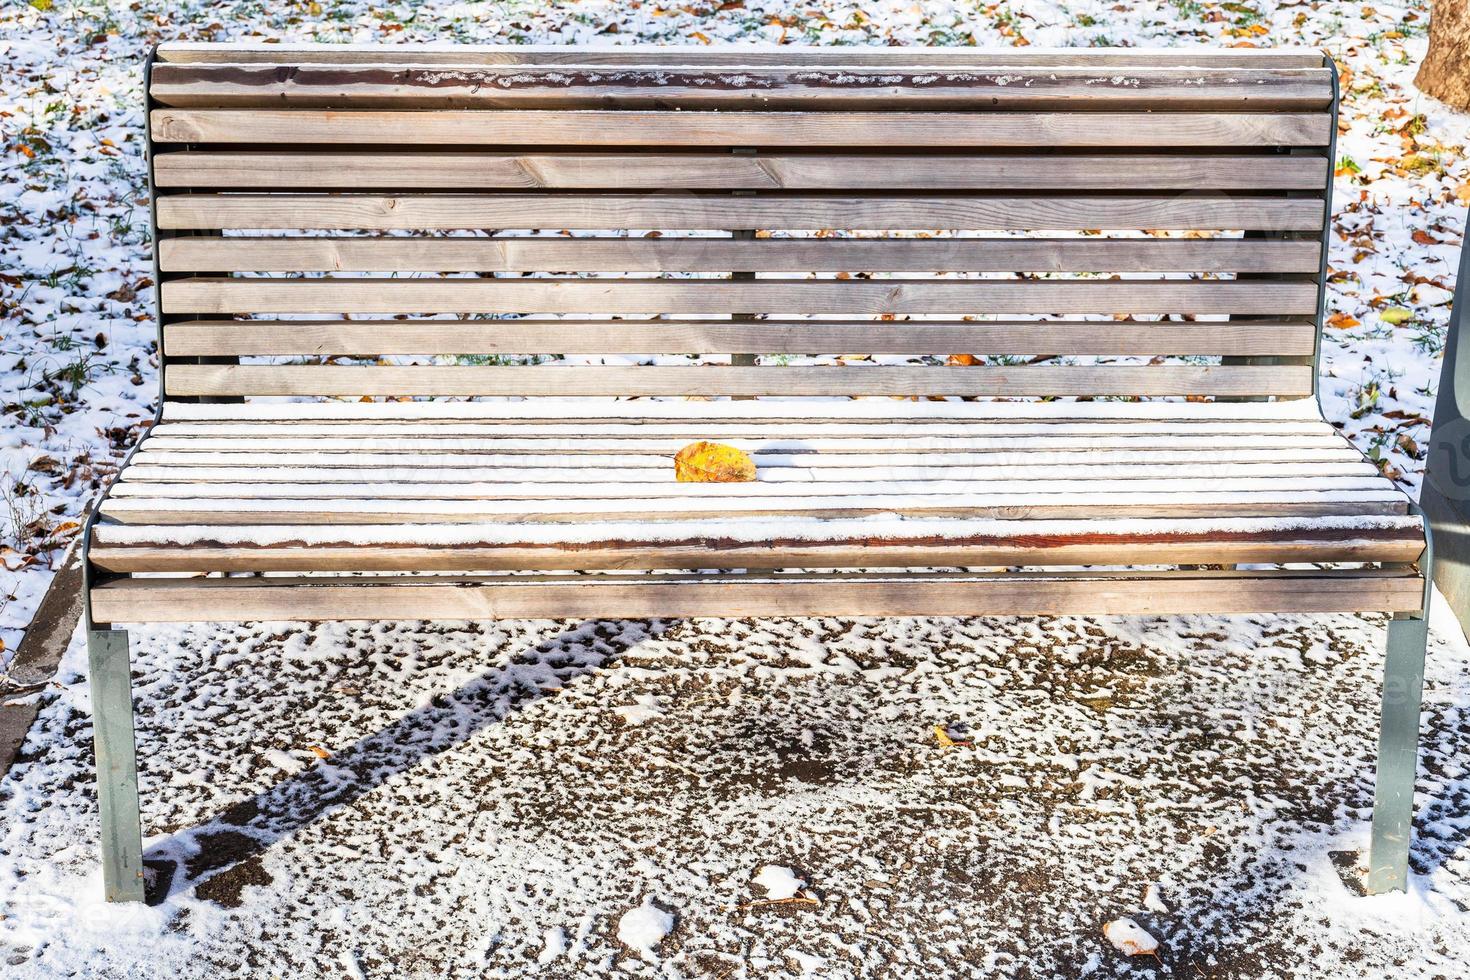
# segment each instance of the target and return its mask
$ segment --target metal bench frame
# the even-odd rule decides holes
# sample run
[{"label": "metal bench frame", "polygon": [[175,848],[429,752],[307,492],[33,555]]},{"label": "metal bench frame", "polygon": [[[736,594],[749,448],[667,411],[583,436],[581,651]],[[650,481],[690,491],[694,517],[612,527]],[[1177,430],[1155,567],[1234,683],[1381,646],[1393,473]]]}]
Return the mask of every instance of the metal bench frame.
[{"label": "metal bench frame", "polygon": [[[134,714],[127,632],[93,620],[91,590],[106,574],[87,558],[102,502],[108,498],[105,491],[84,528],[85,623],[91,683],[105,890],[107,901],[145,901],[145,881],[136,760]],[[1428,627],[1427,614],[1432,585],[1432,550],[1426,525],[1425,550],[1416,564],[1424,581],[1423,603],[1417,612],[1394,614],[1388,625],[1369,870],[1365,888],[1371,894],[1406,889],[1423,680]],[[153,170],[154,142],[151,127],[145,127],[149,178],[150,219],[160,359],[164,359],[161,287],[164,276],[159,264],[157,201]],[[1330,221],[1331,166],[1318,288],[1317,332],[1312,362],[1320,359]],[[1338,106],[1338,80],[1333,60],[1323,57],[1324,65],[1332,70],[1333,118]],[[145,92],[150,91],[153,66],[158,57],[156,46],[149,54],[144,73]],[[166,398],[160,369],[160,391],[154,422],[161,421]],[[1463,327],[1470,318],[1470,311],[1457,302],[1454,314]],[[1336,131],[1334,126],[1329,161],[1335,160]],[[1469,249],[1460,284],[1470,272]],[[1314,397],[1321,402],[1314,378]],[[124,460],[126,468],[137,447]],[[150,94],[147,108],[156,106]]]}]

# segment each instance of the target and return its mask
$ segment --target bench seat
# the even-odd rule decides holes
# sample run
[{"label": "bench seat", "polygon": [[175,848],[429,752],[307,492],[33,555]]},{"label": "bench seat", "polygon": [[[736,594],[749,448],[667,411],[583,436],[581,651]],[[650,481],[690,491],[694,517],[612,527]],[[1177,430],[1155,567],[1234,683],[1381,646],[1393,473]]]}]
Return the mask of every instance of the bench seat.
[{"label": "bench seat", "polygon": [[[1404,495],[1325,421],[1288,403],[941,403],[887,400],[755,402],[567,401],[545,402],[175,405],[144,441],[103,505],[89,553],[96,567],[118,573],[468,573],[588,570],[1123,566],[1276,563],[1413,563],[1424,549],[1423,525]],[[684,444],[710,438],[746,449],[758,463],[758,481],[740,484],[687,484],[674,481],[672,457]],[[1352,605],[1382,609],[1386,587],[1402,594],[1388,604],[1417,609],[1421,584],[1416,575],[1377,576]]]}]

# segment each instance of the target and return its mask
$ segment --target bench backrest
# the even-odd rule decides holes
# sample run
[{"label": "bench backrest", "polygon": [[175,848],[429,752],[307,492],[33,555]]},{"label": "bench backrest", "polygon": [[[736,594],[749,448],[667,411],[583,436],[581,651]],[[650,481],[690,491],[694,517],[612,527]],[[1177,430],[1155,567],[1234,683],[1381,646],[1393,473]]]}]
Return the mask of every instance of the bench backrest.
[{"label": "bench backrest", "polygon": [[[150,127],[167,399],[276,395],[859,395],[1304,397],[1314,392],[1337,97],[1332,64],[1317,52],[1250,51],[567,48],[171,44],[159,48],[150,67]],[[515,355],[567,355],[554,363],[526,363]]]}]

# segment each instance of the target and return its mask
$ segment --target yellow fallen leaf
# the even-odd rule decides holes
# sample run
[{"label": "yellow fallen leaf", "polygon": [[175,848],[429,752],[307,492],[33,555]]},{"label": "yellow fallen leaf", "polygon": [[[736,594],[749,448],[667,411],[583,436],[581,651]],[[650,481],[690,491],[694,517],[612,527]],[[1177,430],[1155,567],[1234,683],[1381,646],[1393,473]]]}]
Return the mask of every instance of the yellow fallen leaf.
[{"label": "yellow fallen leaf", "polygon": [[1382,320],[1392,325],[1398,325],[1413,319],[1413,313],[1409,310],[1403,307],[1393,306],[1382,310],[1379,315]]},{"label": "yellow fallen leaf", "polygon": [[1470,180],[1459,185],[1454,192],[1456,198],[1461,205],[1470,206]]},{"label": "yellow fallen leaf", "polygon": [[943,725],[936,724],[934,727],[934,733],[940,748],[965,747],[972,745],[971,741],[965,740],[957,740],[951,737]]},{"label": "yellow fallen leaf", "polygon": [[679,451],[675,458],[675,473],[677,482],[698,482],[717,483],[750,482],[756,480],[756,466],[750,456],[737,448],[707,441],[699,441],[688,445]]},{"label": "yellow fallen leaf", "polygon": [[330,758],[331,753],[325,749],[321,747],[313,745],[308,748],[320,759],[324,760]]}]

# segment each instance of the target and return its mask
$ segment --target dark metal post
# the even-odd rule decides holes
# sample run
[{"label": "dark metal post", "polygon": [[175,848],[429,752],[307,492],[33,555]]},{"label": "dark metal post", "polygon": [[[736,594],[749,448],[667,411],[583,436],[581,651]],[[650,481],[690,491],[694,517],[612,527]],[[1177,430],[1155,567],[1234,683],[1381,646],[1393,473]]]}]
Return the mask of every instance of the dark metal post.
[{"label": "dark metal post", "polygon": [[1470,262],[1470,245],[1463,245],[1451,318],[1448,327],[1420,503],[1434,530],[1438,552],[1434,579],[1464,628],[1470,623],[1470,418],[1470,350],[1461,352],[1462,341],[1470,343]]}]

